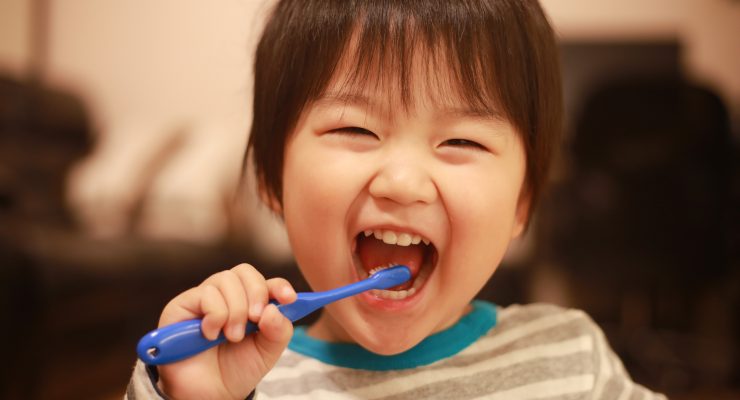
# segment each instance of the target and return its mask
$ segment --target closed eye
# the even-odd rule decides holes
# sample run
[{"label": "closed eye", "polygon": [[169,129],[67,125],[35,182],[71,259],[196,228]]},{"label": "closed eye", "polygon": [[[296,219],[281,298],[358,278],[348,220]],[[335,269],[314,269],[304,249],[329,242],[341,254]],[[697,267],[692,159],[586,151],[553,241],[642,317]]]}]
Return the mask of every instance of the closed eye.
[{"label": "closed eye", "polygon": [[454,139],[449,139],[443,142],[442,145],[445,146],[459,147],[468,148],[486,151],[487,149],[486,147],[474,141],[465,139],[456,138]]},{"label": "closed eye", "polygon": [[351,126],[347,127],[343,127],[334,129],[327,131],[330,133],[339,133],[352,135],[363,136],[371,136],[377,138],[377,135],[371,131],[364,128],[358,127]]}]

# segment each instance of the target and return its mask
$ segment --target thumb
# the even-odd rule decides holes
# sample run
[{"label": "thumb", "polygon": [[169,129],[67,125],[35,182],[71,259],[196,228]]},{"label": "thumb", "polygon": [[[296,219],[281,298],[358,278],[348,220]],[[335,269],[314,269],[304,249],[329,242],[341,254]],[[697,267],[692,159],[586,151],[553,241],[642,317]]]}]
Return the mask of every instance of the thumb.
[{"label": "thumb", "polygon": [[258,325],[260,333],[255,336],[255,346],[260,353],[266,366],[269,368],[273,367],[287,346],[293,334],[293,324],[272,304],[268,304],[264,309]]}]

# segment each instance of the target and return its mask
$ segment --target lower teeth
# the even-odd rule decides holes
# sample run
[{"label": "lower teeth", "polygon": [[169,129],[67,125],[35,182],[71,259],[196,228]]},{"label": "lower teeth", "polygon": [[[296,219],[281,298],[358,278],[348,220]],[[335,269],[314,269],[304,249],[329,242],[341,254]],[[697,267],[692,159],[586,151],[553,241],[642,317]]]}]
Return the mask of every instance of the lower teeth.
[{"label": "lower teeth", "polygon": [[[406,290],[382,290],[374,289],[369,292],[378,298],[396,300],[402,300],[415,294],[418,288],[422,286],[427,277],[428,273],[423,269],[414,279],[412,287]],[[381,270],[391,267],[392,265],[382,267],[377,267],[370,271],[369,276]]]},{"label": "lower teeth", "polygon": [[392,291],[386,290],[380,290],[374,289],[370,292],[375,296],[380,298],[398,300],[404,299],[412,295],[416,292],[416,288],[413,287],[407,290]]}]

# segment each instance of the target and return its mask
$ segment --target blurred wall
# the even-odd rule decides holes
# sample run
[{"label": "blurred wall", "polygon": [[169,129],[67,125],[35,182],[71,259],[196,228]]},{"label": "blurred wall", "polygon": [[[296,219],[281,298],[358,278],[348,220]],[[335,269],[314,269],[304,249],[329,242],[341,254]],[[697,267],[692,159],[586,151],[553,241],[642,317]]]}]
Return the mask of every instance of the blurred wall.
[{"label": "blurred wall", "polygon": [[[153,2],[142,0],[103,2],[89,0],[67,1],[39,1],[11,0],[0,4],[0,73],[22,79],[27,77],[32,67],[39,69],[43,83],[75,93],[85,101],[93,121],[97,147],[93,155],[79,163],[69,177],[68,200],[80,222],[93,237],[113,238],[132,233],[160,239],[171,239],[210,243],[240,229],[260,243],[257,247],[277,257],[287,256],[287,244],[274,217],[260,206],[251,192],[240,198],[237,210],[234,204],[250,117],[251,52],[270,2],[233,0],[220,2],[217,8],[208,2],[167,0]],[[43,37],[34,36],[33,25],[45,21]],[[39,47],[45,49],[42,59],[33,59]]]},{"label": "blurred wall", "polygon": [[23,77],[28,67],[31,56],[31,44],[30,23],[31,9],[30,2],[26,0],[5,0],[0,6],[0,72],[13,74],[18,77]]}]

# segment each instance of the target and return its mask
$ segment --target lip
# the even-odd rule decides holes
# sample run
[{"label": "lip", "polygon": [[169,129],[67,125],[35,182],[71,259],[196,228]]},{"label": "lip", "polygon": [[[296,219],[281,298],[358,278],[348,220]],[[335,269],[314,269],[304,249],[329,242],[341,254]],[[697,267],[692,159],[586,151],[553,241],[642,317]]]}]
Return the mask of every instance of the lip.
[{"label": "lip", "polygon": [[424,283],[413,295],[404,299],[400,300],[383,299],[375,296],[369,292],[364,292],[356,296],[363,303],[367,306],[375,310],[379,310],[385,312],[391,312],[395,313],[407,310],[413,307],[421,301],[427,283]]}]

